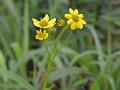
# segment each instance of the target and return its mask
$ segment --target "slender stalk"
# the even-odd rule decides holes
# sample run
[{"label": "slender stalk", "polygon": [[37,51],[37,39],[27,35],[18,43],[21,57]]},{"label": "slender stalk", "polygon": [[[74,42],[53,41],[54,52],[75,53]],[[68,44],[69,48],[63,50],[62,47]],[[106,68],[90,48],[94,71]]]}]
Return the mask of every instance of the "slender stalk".
[{"label": "slender stalk", "polygon": [[48,73],[45,78],[43,82],[43,85],[42,90],[46,90],[48,80],[50,72],[49,68],[48,70],[49,66],[49,65],[51,61],[51,57],[47,44],[45,42],[45,47],[47,51],[48,55],[48,60],[49,58],[48,65],[47,69]]},{"label": "slender stalk", "polygon": [[48,55],[48,58],[50,62],[50,60],[51,55],[48,48],[48,46],[45,42],[45,47],[47,51]]},{"label": "slender stalk", "polygon": [[72,34],[73,30],[71,30],[69,34],[67,39],[63,42],[61,47],[59,49],[63,48],[66,44],[70,38]]},{"label": "slender stalk", "polygon": [[67,31],[68,26],[69,25],[65,26],[57,38],[56,37],[55,44],[57,44],[58,43],[61,37],[65,31],[66,29]]},{"label": "slender stalk", "polygon": [[[67,30],[68,26],[67,24],[67,26],[63,28],[63,29],[60,33],[58,37],[56,39],[54,43],[54,44],[53,48],[52,53],[55,51],[58,52],[57,46],[60,40],[60,39],[66,30]],[[55,54],[57,54],[56,52]],[[54,57],[55,57],[55,56],[54,55]]]},{"label": "slender stalk", "polygon": [[111,52],[112,54],[111,46],[112,48],[111,43],[112,45],[111,41],[112,37],[111,39],[111,30],[108,30],[108,47],[107,45],[108,49],[108,61],[111,61]]},{"label": "slender stalk", "polygon": [[55,56],[54,54],[53,59],[51,56],[52,59],[50,61],[48,64],[48,68],[46,69],[50,70],[51,68],[51,64],[54,60],[56,56],[59,51],[57,48],[57,46],[59,42],[60,38],[61,38],[65,31],[68,27],[68,24],[67,26],[63,28],[63,29],[59,35],[56,39],[54,43],[53,49],[51,53],[54,53],[55,50]]},{"label": "slender stalk", "polygon": [[53,53],[55,51],[56,52],[52,58],[52,56],[49,51],[48,48],[47,44],[45,42],[45,47],[47,51],[49,59],[47,69],[48,73],[44,81],[43,82],[43,86],[42,90],[45,90],[46,88],[49,77],[50,73],[52,70],[53,60],[54,62],[55,58],[57,55],[60,49],[66,44],[70,37],[72,33],[70,33],[68,37],[64,42],[62,45],[62,47],[58,50],[57,51],[57,46],[60,39],[63,34],[68,27],[67,25],[61,32],[55,41],[54,46],[54,47],[51,53]]},{"label": "slender stalk", "polygon": [[67,39],[63,42],[62,46],[58,49],[56,49],[55,55],[54,55],[52,60],[51,61],[49,65],[49,68],[47,69],[51,69],[52,67],[52,63],[56,57],[58,53],[64,46],[68,41],[70,38],[72,34],[72,30],[70,33],[71,34],[69,34]]},{"label": "slender stalk", "polygon": [[23,49],[25,53],[28,49],[29,47],[29,22],[28,24],[29,18],[29,0],[25,0],[24,7],[24,19],[23,17],[24,22],[23,27],[24,25],[23,30]]},{"label": "slender stalk", "polygon": [[112,46],[111,38],[112,40],[111,34],[111,30],[110,29],[108,30],[107,41],[108,41],[107,46],[107,53],[108,51],[107,61],[106,68],[109,73],[111,73],[111,66],[110,66],[112,63],[112,48],[111,44]]},{"label": "slender stalk", "polygon": [[[29,0],[23,0],[25,1],[24,4],[24,14],[23,21],[24,19],[23,30],[23,53],[26,53],[28,51],[29,45],[29,25],[28,20],[29,16],[28,12],[29,14]],[[25,68],[25,64],[20,64],[22,65],[20,69],[20,71],[23,77],[24,75],[25,77],[25,72],[26,72],[24,68]]]},{"label": "slender stalk", "polygon": [[52,59],[51,60],[50,65],[49,63],[48,69],[52,70],[50,69],[52,69],[52,64],[54,63],[52,63],[55,59],[58,53],[64,46],[65,44],[66,46],[66,44],[70,38],[72,34],[73,30],[72,32],[71,30],[67,38],[62,44],[62,46],[58,49],[56,51]]}]

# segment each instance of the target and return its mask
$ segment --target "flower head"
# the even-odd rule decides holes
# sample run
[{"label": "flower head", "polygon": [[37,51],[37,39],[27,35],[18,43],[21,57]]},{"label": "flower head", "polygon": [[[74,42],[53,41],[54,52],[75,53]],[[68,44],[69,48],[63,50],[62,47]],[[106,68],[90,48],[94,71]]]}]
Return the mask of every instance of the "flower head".
[{"label": "flower head", "polygon": [[36,30],[37,35],[36,36],[35,35],[36,39],[40,40],[44,40],[48,38],[48,34],[45,29],[42,33],[42,31],[41,28],[40,30]]},{"label": "flower head", "polygon": [[36,27],[43,28],[49,28],[53,27],[56,23],[54,22],[56,22],[56,18],[54,18],[50,20],[49,21],[49,17],[47,13],[43,19],[42,17],[40,21],[39,21],[36,19],[32,18],[33,23]]},{"label": "flower head", "polygon": [[74,10],[70,8],[69,11],[70,14],[66,14],[64,15],[66,19],[68,19],[67,23],[70,25],[71,25],[71,29],[74,30],[78,28],[81,29],[83,29],[83,25],[86,24],[86,21],[83,20],[83,14],[79,14],[77,9]]},{"label": "flower head", "polygon": [[58,21],[58,26],[62,26],[66,23],[65,22],[64,20],[60,18]]}]

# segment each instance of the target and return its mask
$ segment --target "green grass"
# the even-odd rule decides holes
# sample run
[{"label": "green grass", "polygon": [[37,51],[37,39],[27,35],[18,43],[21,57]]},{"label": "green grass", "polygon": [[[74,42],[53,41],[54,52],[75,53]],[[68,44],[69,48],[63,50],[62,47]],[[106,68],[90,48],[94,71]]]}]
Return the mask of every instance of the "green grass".
[{"label": "green grass", "polygon": [[[42,87],[42,83],[46,77],[47,71],[48,60],[49,56],[48,57],[46,49],[44,46],[44,42],[42,42],[35,40],[35,30],[38,29],[34,27],[32,23],[32,19],[33,17],[38,19],[46,13],[48,13],[51,18],[55,17],[59,19],[60,17],[64,17],[64,15],[70,7],[79,9],[80,13],[84,13],[84,17],[87,22],[83,30],[78,30],[73,32],[69,40],[66,39],[70,28],[66,28],[62,36],[57,36],[60,31],[61,31],[61,27],[57,28],[57,34],[51,33],[49,39],[47,43],[48,49],[51,53],[50,54],[54,56],[55,60],[54,59],[53,69],[50,74],[48,80],[48,88],[53,86],[53,90],[119,90],[120,88],[120,28],[120,11],[119,13],[120,8],[119,3],[120,5],[120,0],[60,0],[3,0],[0,3],[0,90],[38,90]],[[60,46],[60,50],[58,53],[56,46]],[[55,44],[55,48],[53,51],[53,44]],[[32,60],[32,64],[30,63]]]}]

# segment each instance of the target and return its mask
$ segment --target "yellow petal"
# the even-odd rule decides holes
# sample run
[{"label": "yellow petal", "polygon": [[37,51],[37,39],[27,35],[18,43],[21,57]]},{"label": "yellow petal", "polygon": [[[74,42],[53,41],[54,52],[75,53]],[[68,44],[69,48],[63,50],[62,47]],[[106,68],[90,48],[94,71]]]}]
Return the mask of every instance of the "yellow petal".
[{"label": "yellow petal", "polygon": [[44,35],[46,32],[46,30],[44,30],[43,33]]},{"label": "yellow petal", "polygon": [[63,16],[67,19],[71,19],[73,17],[69,14],[66,14]]},{"label": "yellow petal", "polygon": [[71,25],[71,29],[74,30],[76,29],[76,23],[72,23]]},{"label": "yellow petal", "polygon": [[47,13],[43,19],[44,20],[49,21],[49,17]]},{"label": "yellow petal", "polygon": [[57,18],[54,18],[50,20],[49,23],[55,23],[56,19]]},{"label": "yellow petal", "polygon": [[79,18],[83,18],[83,14],[79,14]]},{"label": "yellow petal", "polygon": [[86,24],[86,21],[82,19],[79,20],[79,22],[83,23],[81,24]]},{"label": "yellow petal", "polygon": [[46,25],[48,26],[43,27],[44,29],[49,28],[53,27],[52,26],[51,24]]},{"label": "yellow petal", "polygon": [[42,31],[43,30],[39,29],[39,33],[42,33]]},{"label": "yellow petal", "polygon": [[40,27],[39,23],[41,22],[36,19],[32,18],[33,23],[36,27]]},{"label": "yellow petal", "polygon": [[86,24],[86,21],[84,20],[81,21],[83,22],[81,23]]},{"label": "yellow petal", "polygon": [[72,18],[71,20],[70,18],[67,22],[68,24],[72,24],[73,22]]},{"label": "yellow petal", "polygon": [[83,25],[80,21],[79,23],[78,21],[77,26],[79,29],[83,29]]},{"label": "yellow petal", "polygon": [[39,40],[43,40],[43,38],[39,37]]},{"label": "yellow petal", "polygon": [[35,38],[38,39],[39,39],[39,35],[36,35]]},{"label": "yellow petal", "polygon": [[53,27],[56,23],[47,23],[49,24],[45,27],[43,28],[49,28]]},{"label": "yellow petal", "polygon": [[70,7],[69,11],[72,16],[73,12],[73,11]]},{"label": "yellow petal", "polygon": [[48,37],[48,33],[46,33],[44,39],[47,39]]},{"label": "yellow petal", "polygon": [[78,15],[78,10],[76,8],[74,11],[74,15]]},{"label": "yellow petal", "polygon": [[47,26],[43,28],[48,28],[53,27],[56,23],[55,24],[56,18],[53,18],[53,19],[49,21]]},{"label": "yellow petal", "polygon": [[38,35],[40,33],[37,29],[36,32]]}]

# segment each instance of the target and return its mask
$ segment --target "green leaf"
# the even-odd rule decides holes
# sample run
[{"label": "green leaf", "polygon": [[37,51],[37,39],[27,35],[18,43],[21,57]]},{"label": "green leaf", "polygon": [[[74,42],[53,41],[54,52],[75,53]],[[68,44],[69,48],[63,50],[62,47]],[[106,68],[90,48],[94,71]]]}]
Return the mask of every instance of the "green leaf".
[{"label": "green leaf", "polygon": [[116,88],[114,80],[110,75],[104,75],[105,78],[109,83],[112,90],[116,90]]},{"label": "green leaf", "polygon": [[110,22],[120,26],[120,18],[119,17],[107,16],[102,16],[103,19]]},{"label": "green leaf", "polygon": [[0,76],[4,76],[4,77],[14,81],[20,85],[22,87],[27,89],[25,90],[37,90],[32,86],[23,78],[22,78],[16,74],[10,71],[8,71],[2,68],[0,68]]},{"label": "green leaf", "polygon": [[1,67],[5,69],[6,68],[5,63],[5,59],[2,52],[0,50],[0,69]]},{"label": "green leaf", "polygon": [[13,43],[12,46],[14,53],[17,59],[17,61],[20,57],[22,53],[22,51],[19,44],[17,43]]},{"label": "green leaf", "polygon": [[66,47],[62,48],[62,49],[63,50],[59,51],[67,55],[71,58],[72,58],[77,55],[78,55],[78,52],[73,49]]},{"label": "green leaf", "polygon": [[73,59],[71,63],[71,66],[75,64],[77,61],[78,63],[78,60],[87,56],[87,55],[96,54],[98,53],[94,50],[89,50],[91,51],[86,51],[82,53],[76,55]]},{"label": "green leaf", "polygon": [[50,74],[49,81],[53,81],[58,79],[63,78],[69,75],[74,75],[82,73],[84,73],[88,74],[88,71],[84,70],[84,68],[74,68],[76,67],[72,68],[65,68],[64,66],[64,68],[57,71],[55,71]]},{"label": "green leaf", "polygon": [[55,60],[54,61],[55,64],[58,69],[64,68],[63,67],[63,63],[60,58],[60,57],[57,56]]},{"label": "green leaf", "polygon": [[103,78],[104,77],[100,75],[100,76],[97,77],[97,78],[92,84],[90,88],[90,90],[101,90],[101,85]]},{"label": "green leaf", "polygon": [[17,20],[18,21],[20,22],[20,17],[18,12],[16,11],[18,11],[15,6],[13,0],[3,0],[4,3],[8,10]]},{"label": "green leaf", "polygon": [[19,59],[18,62],[19,63],[15,65],[13,70],[11,71],[15,71],[19,68],[17,67],[20,67],[21,64],[25,63],[29,60],[36,55],[40,55],[40,56],[44,54],[45,52],[46,51],[42,48],[34,50],[30,50],[22,55]]}]

